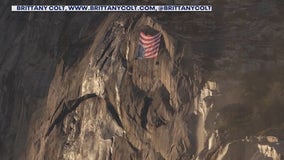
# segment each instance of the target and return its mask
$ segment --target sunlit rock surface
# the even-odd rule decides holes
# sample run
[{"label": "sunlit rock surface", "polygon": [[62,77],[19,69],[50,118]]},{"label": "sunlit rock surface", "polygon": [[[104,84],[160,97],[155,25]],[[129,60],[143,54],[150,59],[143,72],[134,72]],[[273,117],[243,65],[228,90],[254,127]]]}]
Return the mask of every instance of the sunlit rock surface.
[{"label": "sunlit rock surface", "polygon": [[[148,160],[161,159],[174,160],[178,159],[207,160],[282,160],[284,152],[284,91],[284,58],[283,51],[284,31],[282,1],[273,0],[255,2],[226,0],[205,2],[213,5],[214,11],[210,13],[66,13],[10,13],[10,2],[6,1],[1,2],[0,31],[0,48],[0,160],[52,160],[59,159],[72,160],[139,159]],[[135,60],[135,53],[140,29],[147,26],[163,34],[159,57],[155,59]],[[81,100],[85,95],[97,95]],[[187,2],[175,1],[176,5]],[[199,4],[198,1],[186,3]]]}]

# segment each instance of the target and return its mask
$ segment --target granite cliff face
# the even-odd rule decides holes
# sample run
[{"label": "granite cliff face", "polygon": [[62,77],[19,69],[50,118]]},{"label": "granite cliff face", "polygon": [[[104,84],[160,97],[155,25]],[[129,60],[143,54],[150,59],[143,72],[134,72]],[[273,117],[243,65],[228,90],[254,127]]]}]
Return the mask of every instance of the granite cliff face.
[{"label": "granite cliff face", "polygon": [[[208,13],[58,13],[11,13],[8,2],[1,2],[0,41],[1,52],[0,61],[0,159],[44,160],[64,159],[69,160],[92,159],[149,159],[236,160],[244,159],[249,160],[283,159],[284,149],[284,106],[284,76],[284,60],[283,49],[284,31],[282,2],[275,0],[273,1],[249,2],[225,1],[207,2],[214,6],[214,12]],[[134,60],[139,32],[145,25],[160,32],[163,38],[158,59]]]}]

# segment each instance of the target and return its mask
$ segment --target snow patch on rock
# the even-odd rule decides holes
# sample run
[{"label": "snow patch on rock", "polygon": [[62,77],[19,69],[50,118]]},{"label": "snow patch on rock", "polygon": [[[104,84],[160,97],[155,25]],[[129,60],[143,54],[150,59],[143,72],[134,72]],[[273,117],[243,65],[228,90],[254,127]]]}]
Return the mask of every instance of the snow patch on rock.
[{"label": "snow patch on rock", "polygon": [[103,76],[97,69],[93,68],[88,68],[88,69],[85,74],[83,79],[81,91],[81,95],[89,94],[91,93],[95,93],[100,97],[104,97],[105,89],[104,77]]},{"label": "snow patch on rock", "polygon": [[[213,91],[217,90],[217,86],[216,82],[211,81],[207,81],[204,86],[199,95],[194,98],[194,108],[195,106],[194,113],[197,114],[199,116],[197,132],[197,153],[201,152],[204,149],[205,145],[205,141],[207,136],[207,132],[205,129],[205,124],[206,118],[210,109],[214,106],[213,105],[212,103],[207,103],[206,98],[213,96]],[[211,145],[208,146],[211,148]]]},{"label": "snow patch on rock", "polygon": [[220,151],[217,157],[216,160],[223,160],[224,157],[228,151],[230,143],[229,143],[227,144],[226,144],[224,148],[221,149],[221,153]]},{"label": "snow patch on rock", "polygon": [[259,152],[263,154],[265,156],[273,159],[274,160],[280,160],[280,154],[278,153],[277,152],[274,147],[272,147],[268,145],[264,145],[258,144],[257,146],[259,150]]}]

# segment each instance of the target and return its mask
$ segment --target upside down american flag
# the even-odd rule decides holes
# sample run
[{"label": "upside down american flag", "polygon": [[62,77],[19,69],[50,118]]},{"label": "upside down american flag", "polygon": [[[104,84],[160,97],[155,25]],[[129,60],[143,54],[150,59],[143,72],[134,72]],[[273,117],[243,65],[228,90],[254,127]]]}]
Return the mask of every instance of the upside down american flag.
[{"label": "upside down american flag", "polygon": [[155,35],[148,35],[143,32],[140,32],[139,42],[138,47],[138,54],[137,58],[141,59],[144,58],[157,58],[159,50],[161,35],[162,34],[158,33]]}]

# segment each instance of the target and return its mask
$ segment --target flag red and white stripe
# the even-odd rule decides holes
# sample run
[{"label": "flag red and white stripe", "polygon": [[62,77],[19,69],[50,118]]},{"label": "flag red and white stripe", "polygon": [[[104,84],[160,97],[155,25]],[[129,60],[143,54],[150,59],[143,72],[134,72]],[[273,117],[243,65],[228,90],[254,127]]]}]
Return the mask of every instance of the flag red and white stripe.
[{"label": "flag red and white stripe", "polygon": [[146,35],[145,33],[141,32],[140,31],[139,46],[140,44],[143,49],[143,52],[145,52],[141,54],[144,55],[143,58],[156,58],[158,55],[160,43],[161,35],[160,33],[156,33],[158,34],[151,36],[153,35]]}]

